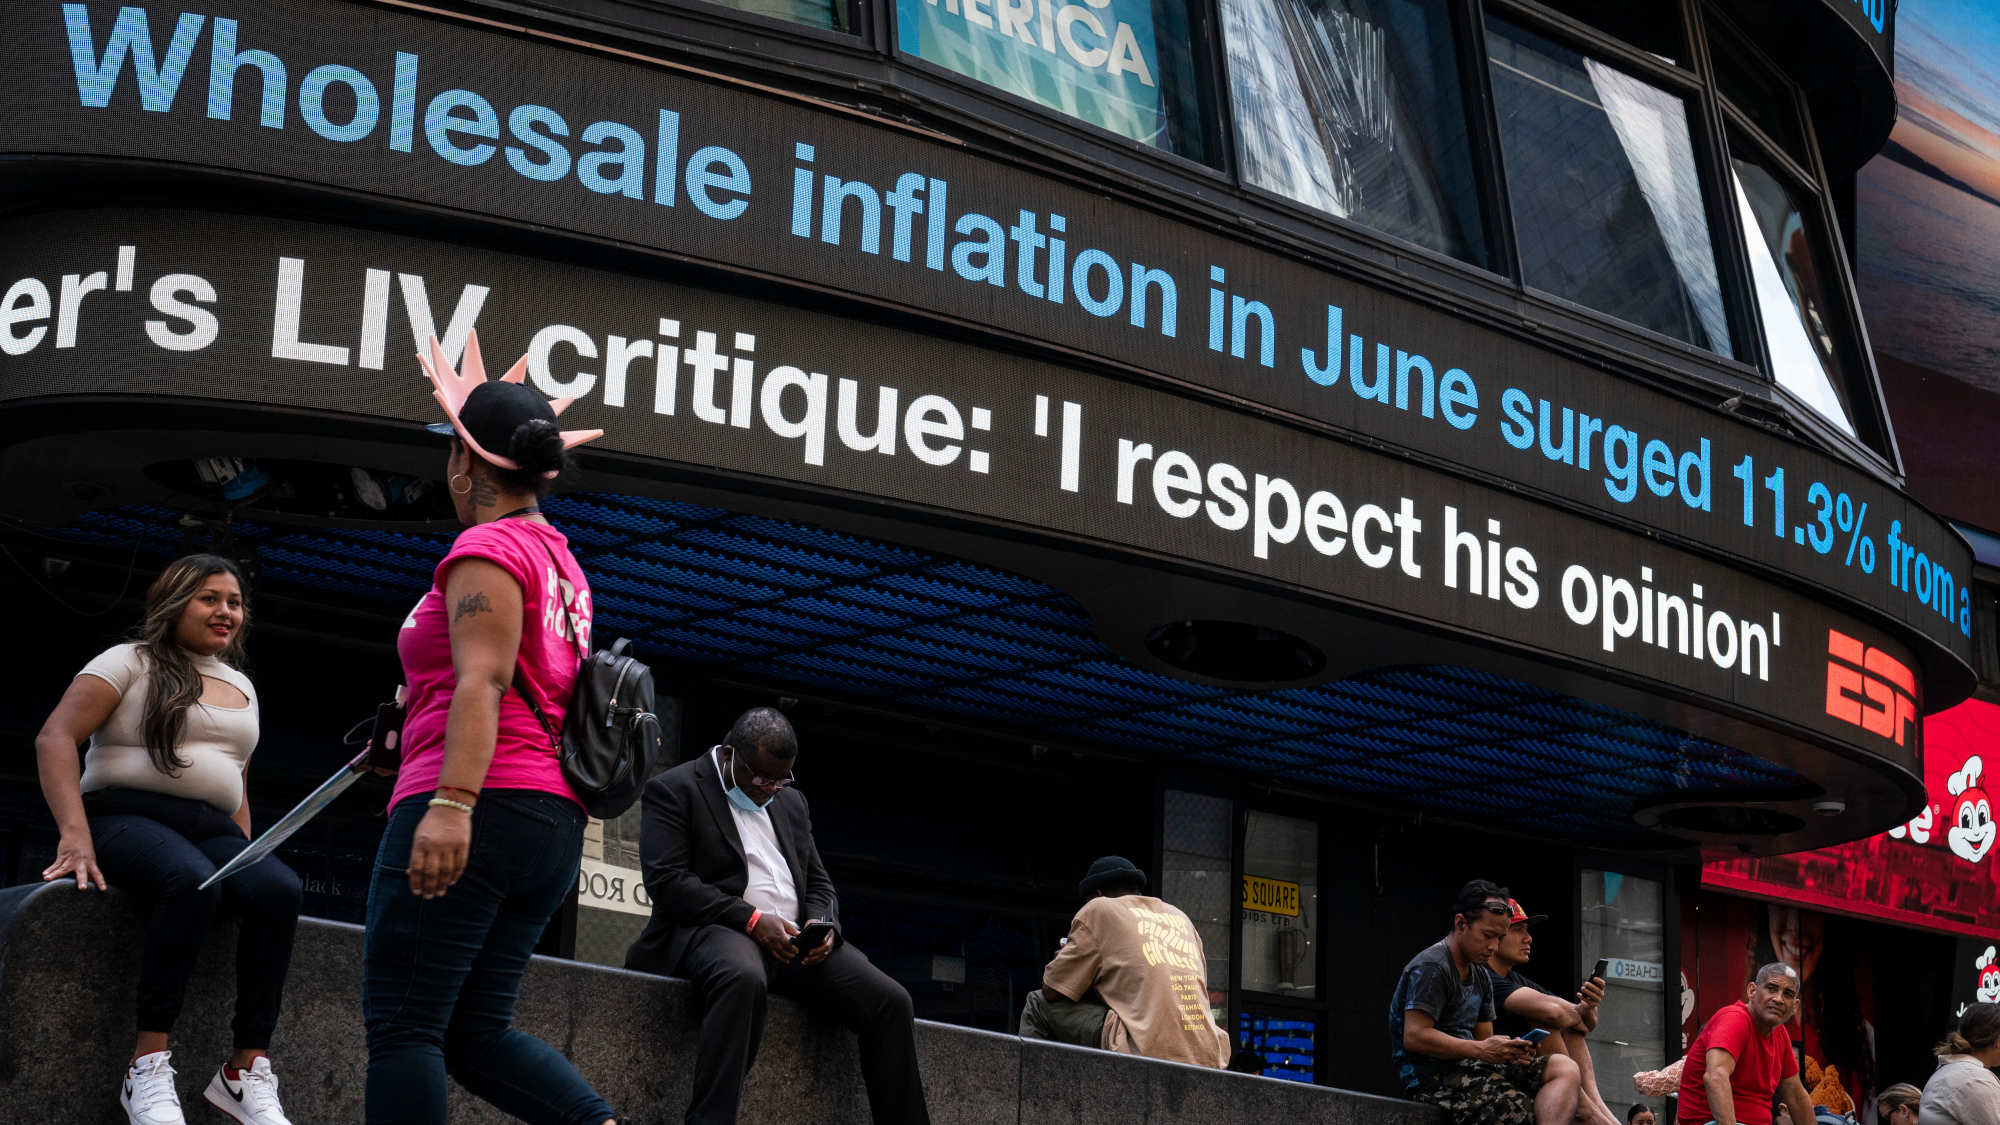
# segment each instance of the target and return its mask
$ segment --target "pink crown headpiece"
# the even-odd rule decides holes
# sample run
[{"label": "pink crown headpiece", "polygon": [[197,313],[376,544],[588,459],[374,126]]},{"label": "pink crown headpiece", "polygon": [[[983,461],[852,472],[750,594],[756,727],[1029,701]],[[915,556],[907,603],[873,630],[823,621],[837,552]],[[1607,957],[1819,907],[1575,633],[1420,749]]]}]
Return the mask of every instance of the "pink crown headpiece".
[{"label": "pink crown headpiece", "polygon": [[[482,447],[461,419],[460,413],[471,392],[488,381],[475,330],[468,333],[460,370],[454,370],[434,334],[427,341],[428,356],[419,352],[419,362],[434,388],[433,396],[444,410],[456,434],[484,459],[503,468],[518,470],[520,466],[515,460],[494,453]],[[603,436],[601,429],[561,431],[564,450],[570,449]],[[502,382],[522,384],[525,379],[528,357],[524,354],[501,378]],[[574,401],[570,396],[549,401],[552,412],[558,416]],[[544,477],[554,477],[558,473],[550,471]]]}]

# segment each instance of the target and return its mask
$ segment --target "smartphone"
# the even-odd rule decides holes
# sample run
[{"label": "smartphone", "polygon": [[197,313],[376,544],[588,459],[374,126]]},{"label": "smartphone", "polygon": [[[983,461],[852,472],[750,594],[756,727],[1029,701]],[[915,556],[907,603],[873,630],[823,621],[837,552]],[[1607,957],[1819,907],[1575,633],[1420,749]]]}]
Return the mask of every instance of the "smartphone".
[{"label": "smartphone", "polygon": [[1531,1044],[1538,1045],[1552,1033],[1546,1029],[1536,1028],[1528,1031],[1520,1037]]},{"label": "smartphone", "polygon": [[369,765],[374,768],[397,772],[401,765],[400,735],[406,714],[406,687],[399,684],[392,701],[378,706],[371,734],[369,752]]},{"label": "smartphone", "polygon": [[1609,980],[1606,975],[1610,958],[1599,958],[1592,971],[1591,977],[1603,984]]},{"label": "smartphone", "polygon": [[819,947],[833,931],[834,927],[830,921],[815,921],[807,923],[790,941],[795,949],[802,953]]}]

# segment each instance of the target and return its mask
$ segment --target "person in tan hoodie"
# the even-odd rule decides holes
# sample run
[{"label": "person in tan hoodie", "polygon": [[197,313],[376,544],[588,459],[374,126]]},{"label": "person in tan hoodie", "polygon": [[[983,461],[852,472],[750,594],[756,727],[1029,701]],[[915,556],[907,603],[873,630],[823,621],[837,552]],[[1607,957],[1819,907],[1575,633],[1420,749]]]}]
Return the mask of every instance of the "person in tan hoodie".
[{"label": "person in tan hoodie", "polygon": [[1087,900],[1074,917],[1068,937],[1045,971],[1042,988],[1028,994],[1020,1026],[1020,1035],[1215,1068],[1226,1068],[1231,1054],[1228,1035],[1216,1025],[1209,1008],[1203,943],[1190,920],[1177,907],[1145,894],[1145,873],[1120,856],[1096,859],[1078,890]]}]

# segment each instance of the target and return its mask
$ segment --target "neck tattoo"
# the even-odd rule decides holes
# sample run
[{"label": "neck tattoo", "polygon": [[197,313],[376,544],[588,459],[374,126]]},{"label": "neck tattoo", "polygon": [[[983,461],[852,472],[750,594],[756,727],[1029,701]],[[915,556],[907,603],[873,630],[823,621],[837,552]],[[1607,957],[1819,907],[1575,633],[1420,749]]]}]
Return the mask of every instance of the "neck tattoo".
[{"label": "neck tattoo", "polygon": [[474,508],[487,508],[497,506],[499,499],[499,491],[496,485],[481,475],[471,475],[470,502]]}]

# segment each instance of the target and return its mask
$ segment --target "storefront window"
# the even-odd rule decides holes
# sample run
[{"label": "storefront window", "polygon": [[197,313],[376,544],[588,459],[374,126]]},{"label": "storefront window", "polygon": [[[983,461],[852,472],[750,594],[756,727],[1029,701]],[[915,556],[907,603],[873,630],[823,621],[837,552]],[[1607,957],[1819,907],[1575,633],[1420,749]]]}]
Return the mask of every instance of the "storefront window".
[{"label": "storefront window", "polygon": [[578,906],[573,957],[578,960],[622,967],[627,949],[649,921],[651,904],[644,890],[639,848],[641,809],[637,804],[614,820],[591,818],[587,823],[578,880]]},{"label": "storefront window", "polygon": [[1587,868],[1581,875],[1583,977],[1600,958],[1607,959],[1605,995],[1597,1026],[1587,1037],[1600,1091],[1621,1121],[1636,1097],[1631,1077],[1638,1072],[1663,1068],[1666,1062],[1663,992],[1665,987],[1664,891],[1658,881]]},{"label": "storefront window", "polygon": [[1209,1006],[1219,1026],[1227,1026],[1231,942],[1228,927],[1230,900],[1232,805],[1228,799],[1170,790],[1165,795],[1163,823],[1161,897],[1189,916],[1204,947]]},{"label": "storefront window", "polygon": [[1183,0],[904,0],[897,0],[898,44],[903,51],[1112,132],[1202,162],[1210,159],[1202,128],[1195,62],[1198,48]]},{"label": "storefront window", "polygon": [[1829,306],[1829,285],[1819,266],[1803,213],[1785,183],[1764,167],[1739,155],[1733,161],[1734,185],[1774,379],[1844,431],[1853,434],[1850,410],[1843,396]]},{"label": "storefront window", "polygon": [[1726,356],[1733,354],[1712,242],[1693,155],[1685,104],[1680,97],[1491,16],[1487,20],[1491,76],[1524,280],[1529,285]]},{"label": "storefront window", "polygon": [[1242,986],[1249,991],[1278,994],[1305,1000],[1317,999],[1316,981],[1318,924],[1317,903],[1318,824],[1312,821],[1253,811],[1246,815],[1241,910]]},{"label": "storefront window", "polygon": [[1477,264],[1485,264],[1484,237],[1471,163],[1447,0],[1222,0],[1221,8],[1243,180],[1323,211]]}]

